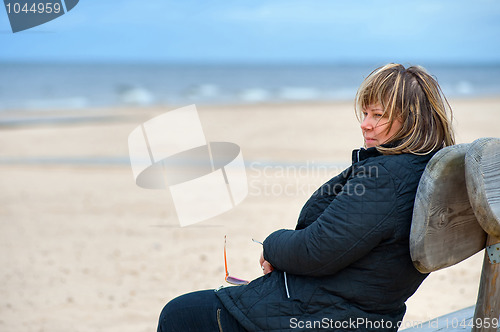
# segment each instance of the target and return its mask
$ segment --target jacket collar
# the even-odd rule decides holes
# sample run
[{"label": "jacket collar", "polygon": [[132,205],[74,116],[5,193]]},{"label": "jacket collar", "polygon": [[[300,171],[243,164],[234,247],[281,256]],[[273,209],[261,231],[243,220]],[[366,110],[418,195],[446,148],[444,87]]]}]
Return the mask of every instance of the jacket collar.
[{"label": "jacket collar", "polygon": [[[352,155],[352,163],[354,163],[367,159],[371,157],[381,156],[382,154],[375,148],[377,147],[372,147],[367,149],[363,148],[353,150]],[[381,145],[383,147],[388,148],[393,147],[397,145],[397,142],[392,142],[394,143],[390,143]]]},{"label": "jacket collar", "polygon": [[352,163],[356,163],[360,161],[364,160],[368,158],[383,155],[374,147],[372,147],[367,149],[363,148],[357,149],[352,151]]}]

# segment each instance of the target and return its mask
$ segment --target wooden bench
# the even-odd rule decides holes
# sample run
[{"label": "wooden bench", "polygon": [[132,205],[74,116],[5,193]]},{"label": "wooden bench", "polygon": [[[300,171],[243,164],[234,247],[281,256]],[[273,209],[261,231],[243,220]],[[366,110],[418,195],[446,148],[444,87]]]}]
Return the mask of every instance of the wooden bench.
[{"label": "wooden bench", "polygon": [[415,266],[421,273],[427,273],[451,266],[486,248],[478,295],[473,318],[462,329],[443,326],[432,329],[414,329],[420,331],[497,331],[496,327],[485,327],[500,319],[500,138],[481,138],[469,144],[461,144],[445,148],[436,153],[428,164],[423,174],[417,191],[410,237],[410,253]]}]

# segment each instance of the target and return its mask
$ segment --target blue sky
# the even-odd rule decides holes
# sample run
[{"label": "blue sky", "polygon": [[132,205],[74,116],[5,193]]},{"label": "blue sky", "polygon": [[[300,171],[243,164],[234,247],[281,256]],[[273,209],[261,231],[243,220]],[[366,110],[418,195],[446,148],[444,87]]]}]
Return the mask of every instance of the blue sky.
[{"label": "blue sky", "polygon": [[81,0],[73,10],[59,18],[38,27],[12,34],[5,9],[0,9],[0,61],[50,61],[139,62],[294,62],[304,63],[325,62],[368,62],[379,61],[459,63],[468,62],[500,62],[500,1],[494,0],[467,1],[461,0],[432,1],[428,0],[391,1],[277,0],[227,1],[215,0],[146,0],[111,0],[107,1]]}]

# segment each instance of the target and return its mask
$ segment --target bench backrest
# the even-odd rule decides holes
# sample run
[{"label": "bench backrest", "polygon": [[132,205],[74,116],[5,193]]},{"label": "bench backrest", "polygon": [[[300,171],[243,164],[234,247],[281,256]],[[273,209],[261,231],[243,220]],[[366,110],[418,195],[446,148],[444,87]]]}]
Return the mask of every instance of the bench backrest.
[{"label": "bench backrest", "polygon": [[[499,319],[500,311],[500,260],[490,252],[494,250],[500,251],[500,138],[482,138],[470,144],[461,144],[445,148],[436,153],[428,164],[422,176],[417,191],[410,235],[410,253],[415,266],[420,272],[427,273],[456,264],[488,246],[485,256],[475,312],[474,321],[489,319]],[[473,331],[485,331],[489,329],[472,328]]]},{"label": "bench backrest", "polygon": [[415,266],[420,272],[427,273],[453,265],[484,249],[486,240],[486,234],[479,224],[470,203],[466,187],[465,172],[465,155],[471,144],[462,144],[448,147],[437,152],[429,162],[421,178],[416,195],[410,238],[410,253]]}]

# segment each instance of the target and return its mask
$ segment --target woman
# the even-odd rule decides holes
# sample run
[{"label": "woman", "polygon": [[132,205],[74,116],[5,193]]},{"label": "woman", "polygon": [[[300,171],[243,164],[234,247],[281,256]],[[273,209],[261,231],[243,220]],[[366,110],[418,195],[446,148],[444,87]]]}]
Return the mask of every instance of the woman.
[{"label": "woman", "polygon": [[289,330],[396,331],[405,311],[405,301],[411,296],[426,277],[414,268],[409,253],[409,236],[414,200],[419,180],[427,163],[435,152],[444,147],[455,144],[449,114],[451,110],[436,81],[421,67],[405,68],[398,64],[389,64],[374,70],[364,81],[356,94],[356,112],[360,122],[366,148],[353,151],[353,165],[320,187],[305,204],[300,214],[295,230],[278,230],[267,237],[263,244],[263,253],[260,260],[265,275],[244,286],[190,293],[173,300],[166,305],[160,317],[158,331],[282,331]]}]

